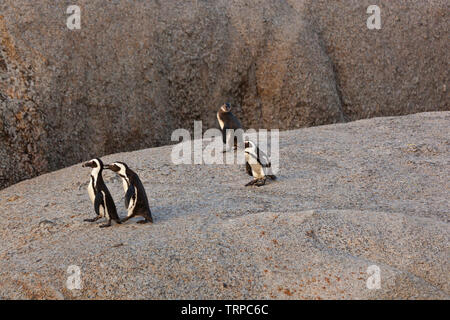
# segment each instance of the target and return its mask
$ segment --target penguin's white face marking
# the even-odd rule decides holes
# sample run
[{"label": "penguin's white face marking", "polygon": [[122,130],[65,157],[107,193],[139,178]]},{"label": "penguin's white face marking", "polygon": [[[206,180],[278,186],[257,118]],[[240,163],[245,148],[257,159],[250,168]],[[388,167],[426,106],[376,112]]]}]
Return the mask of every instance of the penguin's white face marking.
[{"label": "penguin's white face marking", "polygon": [[123,163],[119,162],[115,162],[107,166],[107,169],[111,170],[116,173],[123,176],[126,176],[126,167]]},{"label": "penguin's white face marking", "polygon": [[125,165],[121,163],[116,162],[111,165],[118,167],[119,169],[118,171],[112,170],[119,174],[123,176],[126,176],[126,169]]},{"label": "penguin's white face marking", "polygon": [[230,112],[231,110],[231,104],[229,103],[225,103],[221,108],[222,111],[225,112]]},{"label": "penguin's white face marking", "polygon": [[115,162],[111,164],[106,167],[111,170],[121,176],[124,190],[127,191],[129,184],[129,178],[128,180],[126,165],[120,162]]},{"label": "penguin's white face marking", "polygon": [[96,159],[93,159],[95,160],[91,160],[95,163],[95,166],[92,171],[94,174],[94,172],[97,174],[93,175],[96,177],[101,168],[101,166],[100,162]]},{"label": "penguin's white face marking", "polygon": [[93,159],[83,164],[83,167],[88,167],[92,168],[91,173],[91,174],[94,178],[94,186],[96,185],[98,176],[103,167],[103,164],[97,159]]},{"label": "penguin's white face marking", "polygon": [[99,170],[102,166],[102,164],[99,159],[93,159],[87,162],[82,165],[84,167],[99,168]]},{"label": "penguin's white face marking", "polygon": [[256,156],[256,145],[251,141],[245,141],[245,152],[250,152],[255,154]]},{"label": "penguin's white face marking", "polygon": [[95,162],[97,166],[92,169],[91,174],[94,178],[94,186],[96,186],[99,173],[101,168],[99,162],[96,160],[93,161]]}]

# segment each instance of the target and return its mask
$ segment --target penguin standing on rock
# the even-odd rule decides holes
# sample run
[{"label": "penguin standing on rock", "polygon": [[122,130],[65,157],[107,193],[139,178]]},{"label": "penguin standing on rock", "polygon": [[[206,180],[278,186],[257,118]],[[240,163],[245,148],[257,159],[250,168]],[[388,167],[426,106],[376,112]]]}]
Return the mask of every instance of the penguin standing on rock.
[{"label": "penguin standing on rock", "polygon": [[267,155],[256,146],[256,144],[251,141],[245,141],[245,150],[246,170],[249,175],[255,178],[244,186],[250,186],[255,185],[259,187],[260,186],[264,185],[266,181],[266,176],[273,180],[276,180],[276,176],[272,174],[271,169],[271,164],[269,159]]},{"label": "penguin standing on rock", "polygon": [[127,217],[120,222],[124,222],[136,216],[141,216],[145,218],[137,223],[142,223],[153,222],[147,196],[143,185],[137,174],[133,171],[123,162],[115,162],[104,167],[111,170],[119,175],[122,179],[123,186],[125,193],[125,205],[128,211]]},{"label": "penguin standing on rock", "polygon": [[92,168],[89,185],[88,186],[88,193],[91,200],[94,205],[94,209],[97,215],[95,218],[83,220],[89,222],[94,222],[98,220],[103,217],[107,218],[107,223],[100,226],[102,228],[111,226],[111,221],[113,220],[120,224],[121,223],[117,213],[115,204],[111,195],[103,180],[102,175],[103,170],[104,166],[102,161],[97,158],[83,164],[82,167],[88,167]]},{"label": "penguin standing on rock", "polygon": [[[233,142],[230,141],[233,135],[232,136],[231,132],[227,133],[227,129],[231,129],[235,131],[242,128],[240,121],[234,115],[231,111],[231,104],[227,102],[222,106],[217,113],[217,118],[222,132],[223,142],[226,146],[225,152],[231,149],[231,145]],[[235,150],[237,145],[238,139],[242,142],[243,141],[242,136],[238,130],[238,136],[234,136],[234,146]]]}]

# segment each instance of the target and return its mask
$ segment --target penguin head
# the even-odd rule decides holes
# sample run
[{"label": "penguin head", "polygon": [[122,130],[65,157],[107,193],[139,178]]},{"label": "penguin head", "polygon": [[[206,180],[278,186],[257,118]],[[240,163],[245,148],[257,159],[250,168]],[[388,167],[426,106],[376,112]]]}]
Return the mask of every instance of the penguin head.
[{"label": "penguin head", "polygon": [[231,110],[231,104],[228,102],[224,104],[221,108],[222,111],[225,112],[230,112]]},{"label": "penguin head", "polygon": [[128,167],[125,163],[121,162],[115,162],[111,164],[105,166],[105,168],[110,170],[118,174],[125,176],[127,172],[128,168]]},{"label": "penguin head", "polygon": [[247,140],[244,142],[244,146],[246,150],[250,150],[254,151],[256,149],[256,145],[251,141]]},{"label": "penguin head", "polygon": [[102,170],[104,166],[102,161],[98,158],[95,158],[83,164],[82,167],[89,167],[94,169],[95,168]]}]

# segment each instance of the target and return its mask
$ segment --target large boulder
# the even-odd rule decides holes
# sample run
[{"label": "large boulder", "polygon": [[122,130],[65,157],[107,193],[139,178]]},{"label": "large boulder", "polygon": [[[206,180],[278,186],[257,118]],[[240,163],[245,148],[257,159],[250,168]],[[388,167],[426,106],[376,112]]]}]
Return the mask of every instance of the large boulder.
[{"label": "large boulder", "polygon": [[286,129],[340,122],[376,116],[405,114],[423,111],[448,109],[447,74],[449,55],[448,40],[448,1],[409,1],[407,5],[397,1],[376,1],[382,9],[382,30],[368,30],[366,26],[367,8],[374,1],[239,0],[193,1],[101,1],[81,0],[76,2],[81,8],[81,30],[69,30],[66,25],[68,1],[3,0],[0,5],[0,187],[95,156],[170,143],[171,132],[178,127],[191,128],[193,120],[203,120],[205,128],[215,126],[215,111],[225,101],[232,102],[245,127]]},{"label": "large boulder", "polygon": [[[449,136],[442,128],[450,127],[450,112],[372,119],[282,132],[280,136],[280,169],[277,180],[260,187],[243,187],[250,179],[242,165],[172,165],[170,146],[112,155],[102,158],[106,162],[123,160],[138,172],[148,193],[155,224],[138,225],[135,217],[126,223],[103,229],[96,223],[82,222],[95,214],[86,189],[89,179],[89,170],[78,165],[22,182],[0,191],[0,271],[0,298],[61,299],[97,298],[110,299],[405,299],[450,299],[448,194],[449,184],[448,170]],[[122,218],[125,214],[122,184],[111,171],[103,174]],[[68,290],[76,266],[80,272],[81,289]],[[376,271],[380,280],[379,290],[369,279]]]}]

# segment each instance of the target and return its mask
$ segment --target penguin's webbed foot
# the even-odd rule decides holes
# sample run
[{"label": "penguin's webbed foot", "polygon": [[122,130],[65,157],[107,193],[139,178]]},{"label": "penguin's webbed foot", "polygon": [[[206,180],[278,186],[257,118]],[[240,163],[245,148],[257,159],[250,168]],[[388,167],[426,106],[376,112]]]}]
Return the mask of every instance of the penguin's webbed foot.
[{"label": "penguin's webbed foot", "polygon": [[106,224],[100,225],[100,228],[104,228],[112,226],[111,225],[111,221],[108,221]]},{"label": "penguin's webbed foot", "polygon": [[143,220],[137,221],[138,224],[145,224],[151,222],[149,220],[145,219]]},{"label": "penguin's webbed foot", "polygon": [[99,217],[95,217],[97,218],[88,219],[84,219],[83,221],[88,222],[95,222],[101,218]]},{"label": "penguin's webbed foot", "polygon": [[265,185],[266,181],[265,177],[264,179],[260,179],[256,180],[255,186],[256,185],[258,187]]},{"label": "penguin's webbed foot", "polygon": [[255,179],[246,184],[245,186],[251,186],[255,185],[259,187],[265,185],[266,181],[266,179],[264,178],[262,179]]}]

